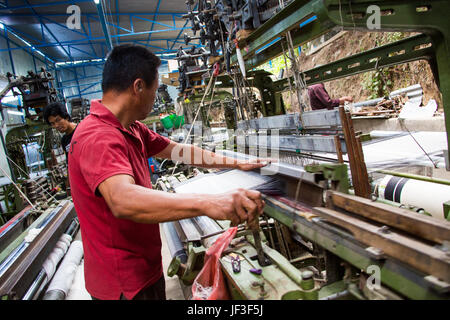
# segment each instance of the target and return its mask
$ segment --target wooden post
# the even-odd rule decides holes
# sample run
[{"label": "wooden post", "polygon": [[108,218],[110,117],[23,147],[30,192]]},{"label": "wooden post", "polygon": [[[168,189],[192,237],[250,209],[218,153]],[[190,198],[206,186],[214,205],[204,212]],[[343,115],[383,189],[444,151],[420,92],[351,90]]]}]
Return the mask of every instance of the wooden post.
[{"label": "wooden post", "polygon": [[340,163],[344,163],[342,152],[342,148],[340,139],[338,135],[335,135],[334,138],[336,149],[337,156],[339,164]]},{"label": "wooden post", "polygon": [[358,165],[357,161],[355,157],[355,153],[354,146],[352,138],[352,133],[349,126],[347,116],[345,112],[344,107],[339,107],[339,111],[344,137],[346,143],[346,147],[348,156],[352,180],[353,187],[357,196],[361,196],[362,194],[359,182],[359,175],[357,169]]}]

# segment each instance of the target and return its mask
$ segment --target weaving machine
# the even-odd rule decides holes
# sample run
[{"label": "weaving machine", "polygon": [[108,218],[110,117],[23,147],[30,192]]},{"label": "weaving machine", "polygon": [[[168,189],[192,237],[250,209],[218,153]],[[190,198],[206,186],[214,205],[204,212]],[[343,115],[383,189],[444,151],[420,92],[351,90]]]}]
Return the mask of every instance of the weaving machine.
[{"label": "weaving machine", "polygon": [[[240,227],[230,246],[222,256],[220,261],[232,299],[449,299],[450,267],[446,244],[449,240],[450,230],[449,223],[385,204],[349,194],[347,170],[345,165],[309,165],[304,168],[284,163],[273,163],[258,172],[244,172],[236,170],[201,175],[185,181],[173,179],[171,184],[174,192],[218,193],[239,187],[251,189],[274,178],[280,181],[285,193],[283,196],[263,196],[266,202],[264,216],[260,218],[262,249],[269,264],[263,266],[258,261],[255,240],[249,230]],[[202,267],[205,252],[230,224],[222,221],[214,221],[206,217],[198,217],[177,222],[164,223],[163,228],[173,258],[168,271],[169,276],[178,275],[187,298],[190,294],[189,287]],[[247,158],[251,156],[230,151],[223,151],[226,155]],[[240,260],[240,272],[236,272],[232,262]],[[262,270],[260,275],[249,270]],[[379,286],[372,284],[379,280]]]},{"label": "weaving machine", "polygon": [[[227,128],[236,130],[230,140],[234,140],[224,153],[238,157],[270,157],[280,159],[260,172],[245,173],[237,171],[191,175],[186,168],[159,181],[160,189],[172,192],[224,192],[233,188],[255,188],[267,179],[275,179],[284,187],[280,196],[263,195],[266,205],[260,221],[261,233],[257,235],[241,227],[220,261],[233,299],[450,299],[450,260],[449,255],[450,225],[448,221],[450,201],[437,203],[439,220],[427,215],[425,204],[405,205],[401,200],[406,178],[392,178],[382,186],[368,174],[361,141],[363,137],[354,130],[351,116],[343,107],[331,110],[305,112],[305,104],[300,93],[308,86],[416,60],[425,60],[429,62],[443,97],[444,111],[448,115],[448,36],[448,21],[435,13],[448,7],[448,2],[436,0],[399,2],[362,0],[352,1],[324,0],[250,1],[187,1],[188,13],[185,17],[191,24],[194,37],[184,36],[185,44],[197,39],[206,49],[199,46],[178,54],[180,93],[177,101],[183,108],[187,119],[194,127],[198,114],[204,126],[209,126],[209,110],[214,106],[223,107]],[[365,10],[372,5],[378,6],[381,12],[379,31],[415,31],[419,34],[362,52],[307,70],[300,70],[295,58],[295,48],[334,29],[369,31],[369,12]],[[185,296],[189,296],[189,287],[202,267],[205,251],[229,225],[202,217],[163,225],[173,258],[168,275],[177,275],[187,288]],[[275,80],[272,74],[255,68],[282,54],[291,61],[290,76]],[[288,90],[297,94],[300,113],[286,114],[282,93]],[[232,93],[232,97],[214,97],[215,87]],[[446,122],[448,146],[450,129],[447,115]],[[440,193],[448,186],[438,181]],[[448,150],[443,150],[449,171]]]}]

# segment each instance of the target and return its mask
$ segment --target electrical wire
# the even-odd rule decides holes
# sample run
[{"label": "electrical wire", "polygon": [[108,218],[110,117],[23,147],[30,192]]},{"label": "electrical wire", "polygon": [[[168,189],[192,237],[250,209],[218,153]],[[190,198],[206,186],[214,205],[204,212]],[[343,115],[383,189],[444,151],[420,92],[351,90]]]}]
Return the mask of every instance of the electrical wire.
[{"label": "electrical wire", "polygon": [[22,191],[20,188],[7,173],[0,165],[0,169],[4,175],[6,177],[11,181],[14,186],[25,200],[31,205],[33,209],[37,209],[36,208],[34,205]]},{"label": "electrical wire", "polygon": [[[29,174],[26,172],[16,163],[8,156],[6,156],[9,160],[10,161],[21,171],[30,179],[31,178]],[[43,189],[43,191],[55,201],[59,204],[61,202],[59,201],[50,194],[47,190]],[[11,179],[10,179],[11,181],[13,180]]]},{"label": "electrical wire", "polygon": [[[208,84],[197,111],[192,122],[192,124],[183,142],[183,144],[186,144],[187,141],[190,136],[190,135],[195,124],[195,122],[200,112],[200,111],[204,104],[204,100],[208,93],[211,87],[211,85],[214,80],[215,83],[215,77],[212,75],[211,74],[210,80]],[[173,176],[177,167],[178,167],[179,161],[177,161],[172,171],[171,176]]]},{"label": "electrical wire", "polygon": [[[105,13],[107,6],[105,3],[106,3],[106,0],[101,0],[101,5],[103,6],[103,10],[102,11],[103,17],[105,21],[105,24],[106,30],[110,38],[111,38],[111,33],[109,29],[108,25],[109,21],[106,15],[105,14]],[[108,23],[106,23],[107,21]]]},{"label": "electrical wire", "polygon": [[[114,26],[114,20],[112,12],[112,8],[111,4],[109,4],[108,9],[111,20],[111,25]],[[118,23],[116,28],[114,28],[115,30],[114,34],[117,35],[118,35],[120,25]],[[118,46],[119,44],[119,37],[116,37],[116,42]],[[116,9],[117,13],[119,12],[117,7]],[[109,0],[108,1],[109,3]]]},{"label": "electrical wire", "polygon": [[341,22],[341,30],[344,30],[344,26],[342,13],[342,9],[341,0],[339,0],[339,11]]},{"label": "electrical wire", "polygon": [[[438,168],[437,164],[433,161],[429,155],[421,145],[415,138],[411,132],[407,127],[405,123],[401,118],[397,118],[399,122],[401,127],[406,130],[413,140],[419,147],[424,153],[432,163],[434,168]],[[387,83],[383,74],[382,70],[383,69],[378,67],[379,60],[377,59],[375,66],[375,71],[376,69],[379,73],[384,84],[388,91],[389,96],[391,95],[391,91],[387,85]],[[397,117],[399,116],[399,114],[397,110],[395,110]]]}]

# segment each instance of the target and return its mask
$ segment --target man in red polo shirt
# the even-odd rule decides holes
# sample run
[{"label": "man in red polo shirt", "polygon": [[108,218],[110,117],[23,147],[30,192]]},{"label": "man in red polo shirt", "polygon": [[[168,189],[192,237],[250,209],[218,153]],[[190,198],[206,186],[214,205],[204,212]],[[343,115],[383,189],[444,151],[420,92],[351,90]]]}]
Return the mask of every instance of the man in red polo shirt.
[{"label": "man in red polo shirt", "polygon": [[102,88],[103,94],[102,100],[92,100],[90,114],[78,126],[73,137],[69,154],[69,174],[73,200],[80,223],[85,257],[85,279],[86,289],[94,299],[165,299],[165,287],[162,266],[161,243],[158,223],[205,215],[218,220],[230,220],[236,224],[254,220],[262,212],[264,204],[259,192],[241,189],[232,192],[216,195],[184,194],[172,194],[152,189],[147,158],[154,156],[176,160],[201,159],[197,166],[249,170],[262,167],[265,163],[250,163],[224,157],[191,145],[180,145],[157,134],[138,121],[144,119],[152,109],[158,84],[159,58],[142,46],[123,45],[114,48],[108,57],[103,70]]}]

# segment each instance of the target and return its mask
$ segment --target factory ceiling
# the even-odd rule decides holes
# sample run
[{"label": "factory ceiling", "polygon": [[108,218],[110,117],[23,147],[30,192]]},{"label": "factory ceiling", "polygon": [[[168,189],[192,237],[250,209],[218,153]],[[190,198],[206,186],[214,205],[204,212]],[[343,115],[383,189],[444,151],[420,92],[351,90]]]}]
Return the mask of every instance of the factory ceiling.
[{"label": "factory ceiling", "polygon": [[[187,13],[187,8],[184,0],[150,0],[70,0],[9,0],[0,2],[0,33],[13,39],[15,45],[38,53],[44,56],[54,63],[72,61],[103,59],[112,46],[127,43],[132,43],[146,46],[163,59],[173,57],[179,47],[184,46],[183,37],[184,33],[191,35],[190,25],[181,16]],[[195,44],[194,40],[190,45]]]}]

